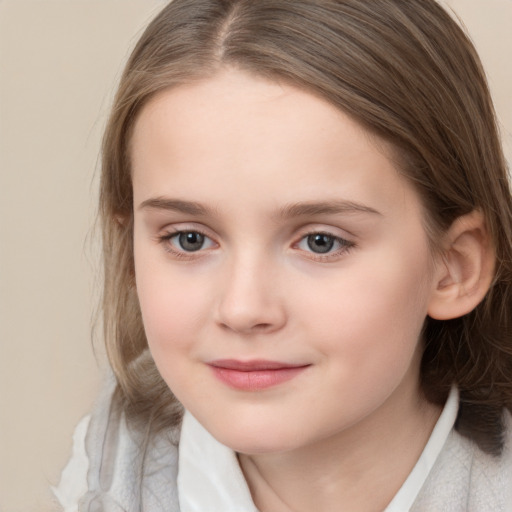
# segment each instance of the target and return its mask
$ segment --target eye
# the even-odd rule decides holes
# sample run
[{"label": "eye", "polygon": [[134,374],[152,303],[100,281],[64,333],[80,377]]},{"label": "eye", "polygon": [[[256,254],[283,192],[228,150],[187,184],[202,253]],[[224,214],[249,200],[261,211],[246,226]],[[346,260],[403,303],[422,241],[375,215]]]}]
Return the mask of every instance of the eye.
[{"label": "eye", "polygon": [[311,233],[303,237],[298,244],[299,249],[321,255],[330,253],[341,252],[348,249],[354,245],[352,242],[336,236],[326,233],[316,232],[318,233]]},{"label": "eye", "polygon": [[212,247],[215,245],[212,240],[201,232],[190,230],[192,231],[181,231],[168,234],[162,237],[162,241],[168,241],[169,245],[170,245],[169,250],[188,253],[195,252]]}]

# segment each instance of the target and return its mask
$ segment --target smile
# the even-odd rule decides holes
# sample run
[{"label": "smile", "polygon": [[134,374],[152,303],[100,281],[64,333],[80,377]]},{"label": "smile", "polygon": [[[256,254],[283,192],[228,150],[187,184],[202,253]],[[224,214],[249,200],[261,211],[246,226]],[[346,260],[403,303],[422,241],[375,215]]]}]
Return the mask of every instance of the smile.
[{"label": "smile", "polygon": [[279,362],[258,360],[252,361],[222,360],[218,360],[208,363],[217,379],[229,386],[238,390],[249,391],[256,391],[266,389],[280,384],[290,380],[297,376],[311,365],[293,365]]}]

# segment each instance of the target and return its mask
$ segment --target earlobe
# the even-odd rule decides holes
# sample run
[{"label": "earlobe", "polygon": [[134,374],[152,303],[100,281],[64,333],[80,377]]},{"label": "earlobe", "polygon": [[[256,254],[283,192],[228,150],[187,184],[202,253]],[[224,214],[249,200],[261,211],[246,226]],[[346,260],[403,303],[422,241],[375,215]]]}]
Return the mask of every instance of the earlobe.
[{"label": "earlobe", "polygon": [[476,210],[456,219],[445,235],[444,248],[438,260],[435,277],[435,287],[429,304],[428,315],[434,319],[446,320],[460,317],[470,312],[482,301],[490,287],[494,277],[495,255],[492,241],[487,229],[484,217],[480,211]]}]

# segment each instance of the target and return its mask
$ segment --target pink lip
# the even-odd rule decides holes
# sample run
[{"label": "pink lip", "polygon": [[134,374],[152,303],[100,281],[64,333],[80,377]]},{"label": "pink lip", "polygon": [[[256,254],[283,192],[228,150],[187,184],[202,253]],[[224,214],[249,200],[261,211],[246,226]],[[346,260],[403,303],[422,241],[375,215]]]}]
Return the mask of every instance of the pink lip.
[{"label": "pink lip", "polygon": [[215,376],[221,381],[238,390],[251,391],[261,390],[278,385],[292,379],[306,369],[310,365],[296,365],[279,362],[262,360],[243,361],[233,360],[218,360],[208,363],[212,369]]}]

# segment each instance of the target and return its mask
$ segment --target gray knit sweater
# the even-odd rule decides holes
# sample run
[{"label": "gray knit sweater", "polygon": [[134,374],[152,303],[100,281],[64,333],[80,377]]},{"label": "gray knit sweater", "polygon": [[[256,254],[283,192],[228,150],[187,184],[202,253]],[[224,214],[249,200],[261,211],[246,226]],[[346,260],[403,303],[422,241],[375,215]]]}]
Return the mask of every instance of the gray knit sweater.
[{"label": "gray knit sweater", "polygon": [[[91,416],[86,435],[85,444],[89,466],[87,476],[87,493],[79,500],[78,512],[187,512],[180,509],[177,488],[179,431],[176,430],[160,435],[143,450],[141,436],[127,427],[122,414],[112,408],[109,393],[98,404]],[[410,510],[412,512],[512,512],[512,420],[507,413],[507,442],[502,457],[493,457],[483,452],[473,443],[452,429],[443,448]],[[241,509],[229,511],[205,510],[200,512],[245,512]],[[139,478],[142,471],[144,478]]]}]

